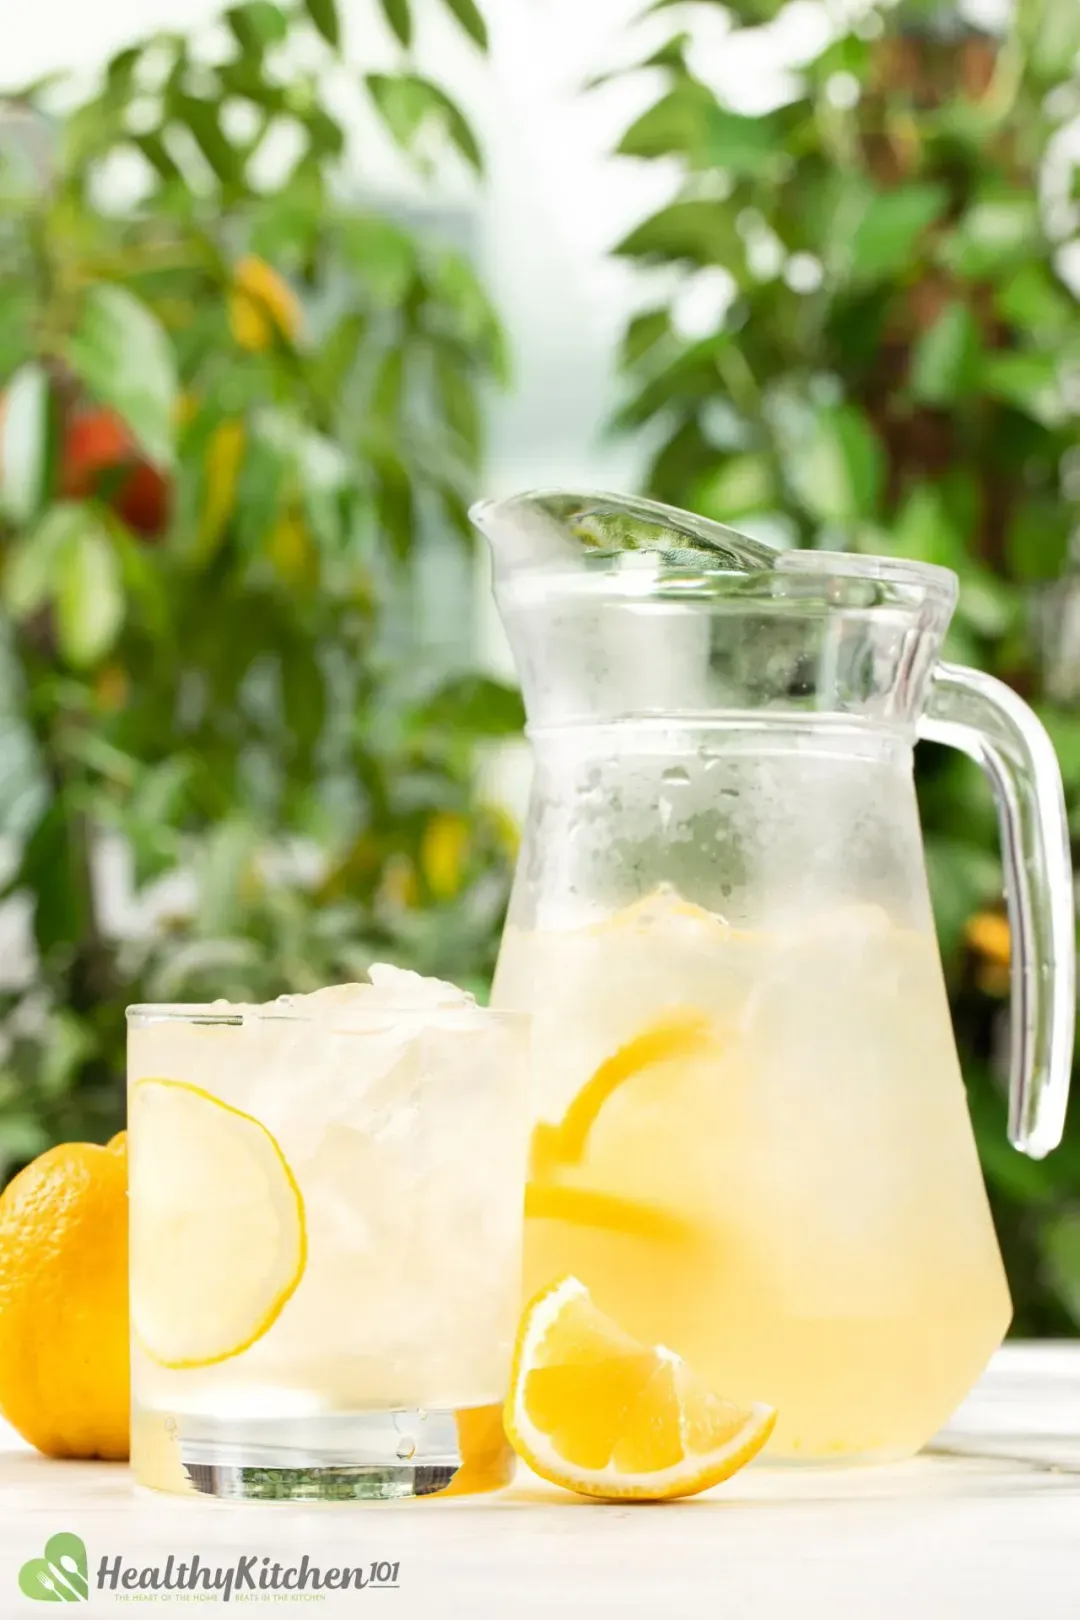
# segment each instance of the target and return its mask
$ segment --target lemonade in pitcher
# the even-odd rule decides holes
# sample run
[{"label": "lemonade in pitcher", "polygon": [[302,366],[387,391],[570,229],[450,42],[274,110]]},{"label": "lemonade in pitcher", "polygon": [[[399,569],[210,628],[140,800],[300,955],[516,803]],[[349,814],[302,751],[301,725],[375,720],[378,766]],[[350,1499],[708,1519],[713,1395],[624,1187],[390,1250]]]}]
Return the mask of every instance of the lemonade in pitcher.
[{"label": "lemonade in pitcher", "polygon": [[[1008,1294],[976,1158],[932,932],[894,926],[884,912],[866,906],[769,932],[737,929],[663,888],[604,921],[576,929],[507,933],[496,994],[510,1006],[528,997],[537,1010],[537,1107],[526,1201],[526,1290],[530,1293],[568,1271],[581,1276],[600,1305],[636,1335],[671,1343],[714,1386],[746,1399],[763,1389],[780,1413],[772,1450],[797,1456],[889,1456],[914,1450],[959,1402],[1009,1322]],[[831,997],[838,981],[851,1001],[849,1016],[836,1018]]]},{"label": "lemonade in pitcher", "polygon": [[932,918],[911,763],[918,735],[961,746],[986,767],[1002,808],[1013,953],[1011,1140],[1038,1157],[1060,1138],[1071,1058],[1074,997],[1071,881],[1060,777],[1046,734],[1024,703],[995,680],[936,661],[957,589],[948,571],[899,561],[819,552],[781,554],[683,512],[619,497],[521,496],[474,512],[494,551],[496,593],[522,679],[536,772],[493,1001],[532,1015],[536,1074],[524,1244],[529,1291],[571,1272],[631,1335],[667,1345],[738,1402],[762,1399],[780,1410],[770,1454],[800,1460],[876,1460],[909,1454],[925,1444],[972,1386],[1007,1329],[1011,1307],[967,1109]]}]

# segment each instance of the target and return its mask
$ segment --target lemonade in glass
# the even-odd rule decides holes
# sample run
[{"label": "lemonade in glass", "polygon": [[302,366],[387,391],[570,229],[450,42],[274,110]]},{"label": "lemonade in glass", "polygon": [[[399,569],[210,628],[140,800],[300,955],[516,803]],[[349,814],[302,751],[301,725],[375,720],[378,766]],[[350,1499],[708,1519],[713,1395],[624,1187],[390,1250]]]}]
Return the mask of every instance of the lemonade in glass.
[{"label": "lemonade in glass", "polygon": [[129,1010],[129,1117],[132,1357],[132,1460],[137,1480],[152,1487],[237,1498],[403,1497],[493,1489],[508,1482],[514,1462],[500,1423],[520,1298],[522,1196],[527,1118],[527,1023],[512,1015],[486,1011],[451,986],[375,965],[369,985],[341,986],[264,1005],[144,1006]]}]

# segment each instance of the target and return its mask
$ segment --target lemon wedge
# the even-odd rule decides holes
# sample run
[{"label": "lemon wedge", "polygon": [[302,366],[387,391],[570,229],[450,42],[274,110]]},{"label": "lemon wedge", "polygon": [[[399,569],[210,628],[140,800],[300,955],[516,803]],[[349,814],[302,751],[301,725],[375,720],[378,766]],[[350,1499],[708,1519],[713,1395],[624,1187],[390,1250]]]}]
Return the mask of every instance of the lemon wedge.
[{"label": "lemon wedge", "polygon": [[304,1204],[294,1176],[274,1136],[257,1120],[186,1081],[144,1078],[132,1088],[129,1123],[131,1238],[131,1312],[135,1337],[151,1359],[171,1369],[207,1366],[242,1353],[268,1331],[299,1284],[307,1262]]},{"label": "lemon wedge", "polygon": [[511,1388],[503,1418],[513,1449],[542,1477],[586,1496],[622,1500],[659,1500],[695,1494],[731,1477],[762,1449],[775,1426],[776,1412],[762,1403],[744,1408],[711,1392],[678,1355],[660,1346],[648,1347],[635,1340],[596,1307],[583,1283],[567,1276],[539,1294],[524,1313],[515,1350]]}]

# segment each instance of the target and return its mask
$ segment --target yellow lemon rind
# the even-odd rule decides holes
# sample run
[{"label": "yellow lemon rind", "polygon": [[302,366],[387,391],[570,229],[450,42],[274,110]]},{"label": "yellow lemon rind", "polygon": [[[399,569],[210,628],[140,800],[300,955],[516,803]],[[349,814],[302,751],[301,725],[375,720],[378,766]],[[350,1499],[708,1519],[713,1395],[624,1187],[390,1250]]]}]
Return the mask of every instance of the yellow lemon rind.
[{"label": "yellow lemon rind", "polygon": [[550,1219],[581,1226],[595,1227],[632,1237],[682,1244],[697,1238],[700,1234],[692,1223],[658,1206],[642,1203],[589,1188],[551,1181],[527,1182],[525,1193],[525,1219]]},{"label": "yellow lemon rind", "polygon": [[560,1123],[539,1122],[535,1128],[531,1151],[533,1177],[545,1177],[561,1166],[579,1164],[584,1155],[590,1132],[606,1102],[615,1092],[647,1069],[672,1061],[691,1059],[714,1049],[721,1056],[725,1050],[708,1016],[695,1007],[672,1007],[601,1062],[585,1084],[574,1097]]}]

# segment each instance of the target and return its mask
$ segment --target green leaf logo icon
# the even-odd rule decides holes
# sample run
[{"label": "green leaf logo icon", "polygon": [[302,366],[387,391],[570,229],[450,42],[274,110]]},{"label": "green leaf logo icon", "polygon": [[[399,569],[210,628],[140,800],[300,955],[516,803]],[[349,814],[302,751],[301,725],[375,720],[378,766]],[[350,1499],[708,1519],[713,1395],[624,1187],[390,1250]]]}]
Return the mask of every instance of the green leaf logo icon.
[{"label": "green leaf logo icon", "polygon": [[46,1544],[43,1556],[30,1559],[21,1567],[18,1583],[22,1592],[31,1599],[52,1602],[84,1602],[88,1600],[88,1569],[86,1548],[80,1537],[70,1532],[61,1532],[52,1536]]}]

